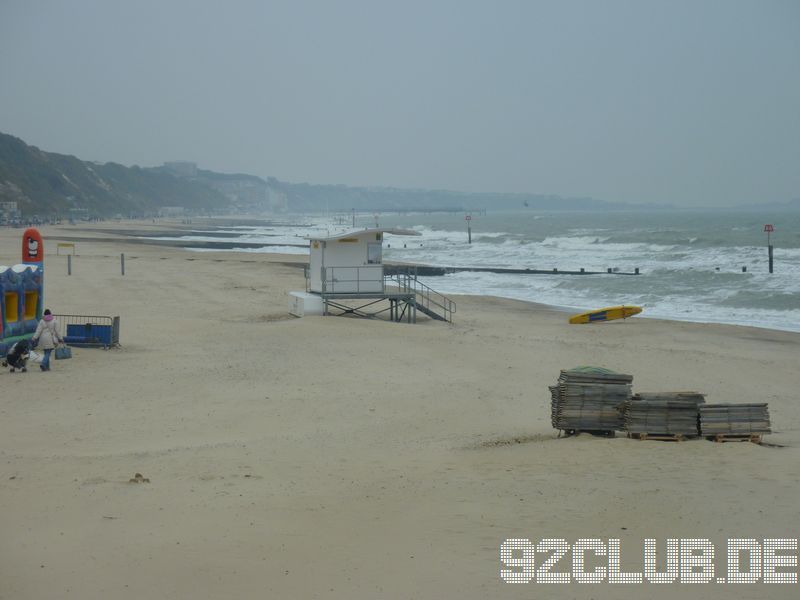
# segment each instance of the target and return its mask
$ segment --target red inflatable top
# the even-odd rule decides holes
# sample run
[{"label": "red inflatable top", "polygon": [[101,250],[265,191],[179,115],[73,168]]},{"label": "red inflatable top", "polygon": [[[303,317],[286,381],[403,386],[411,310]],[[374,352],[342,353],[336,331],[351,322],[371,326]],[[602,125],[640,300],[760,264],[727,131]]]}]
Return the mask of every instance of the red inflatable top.
[{"label": "red inflatable top", "polygon": [[22,247],[22,261],[24,264],[33,263],[41,264],[43,262],[44,246],[41,235],[36,228],[27,228],[23,234]]}]

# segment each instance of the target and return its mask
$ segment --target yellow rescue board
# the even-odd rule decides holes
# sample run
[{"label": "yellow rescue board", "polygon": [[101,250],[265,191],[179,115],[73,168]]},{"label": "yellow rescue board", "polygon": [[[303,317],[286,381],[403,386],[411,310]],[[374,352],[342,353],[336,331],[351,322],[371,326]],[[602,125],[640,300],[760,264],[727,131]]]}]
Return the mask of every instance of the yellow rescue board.
[{"label": "yellow rescue board", "polygon": [[580,324],[607,321],[627,318],[642,312],[642,308],[638,306],[626,305],[617,306],[604,308],[579,314],[573,316],[568,320],[572,324]]}]

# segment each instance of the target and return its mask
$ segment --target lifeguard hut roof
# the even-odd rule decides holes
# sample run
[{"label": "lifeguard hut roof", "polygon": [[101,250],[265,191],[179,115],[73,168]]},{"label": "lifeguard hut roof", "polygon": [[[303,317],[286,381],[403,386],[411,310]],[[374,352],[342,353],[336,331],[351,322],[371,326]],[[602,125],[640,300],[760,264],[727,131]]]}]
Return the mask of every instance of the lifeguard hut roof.
[{"label": "lifeguard hut roof", "polygon": [[307,237],[308,240],[324,241],[328,241],[368,234],[373,234],[380,233],[396,235],[421,236],[421,233],[413,230],[394,228],[368,228],[366,229],[354,230],[328,237],[312,236]]}]

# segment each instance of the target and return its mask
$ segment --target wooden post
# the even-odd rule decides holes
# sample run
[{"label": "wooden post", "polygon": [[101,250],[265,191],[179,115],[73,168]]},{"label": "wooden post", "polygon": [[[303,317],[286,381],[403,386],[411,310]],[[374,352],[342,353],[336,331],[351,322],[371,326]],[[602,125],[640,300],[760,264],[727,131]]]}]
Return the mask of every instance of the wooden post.
[{"label": "wooden post", "polygon": [[469,214],[465,216],[465,219],[467,223],[468,231],[468,243],[471,244],[471,220],[472,218],[470,214]]},{"label": "wooden post", "polygon": [[773,247],[771,243],[771,234],[774,230],[774,226],[771,224],[766,224],[763,231],[767,233],[768,249],[768,255],[769,273],[772,274],[773,272]]},{"label": "wooden post", "polygon": [[121,253],[120,257],[121,265],[121,275],[124,276],[125,274],[125,264],[124,253]]},{"label": "wooden post", "polygon": [[71,275],[72,259],[72,255],[68,253],[67,258],[67,266],[68,276]]},{"label": "wooden post", "polygon": [[768,249],[769,271],[770,274],[774,273],[773,272],[773,246],[769,244]]}]

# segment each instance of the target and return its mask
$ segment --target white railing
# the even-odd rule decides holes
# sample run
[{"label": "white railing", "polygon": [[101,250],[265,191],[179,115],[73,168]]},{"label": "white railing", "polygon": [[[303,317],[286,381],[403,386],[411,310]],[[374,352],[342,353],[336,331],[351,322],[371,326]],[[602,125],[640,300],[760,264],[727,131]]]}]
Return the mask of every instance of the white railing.
[{"label": "white railing", "polygon": [[381,294],[385,293],[385,284],[382,264],[356,267],[323,267],[321,272],[322,294]]}]

